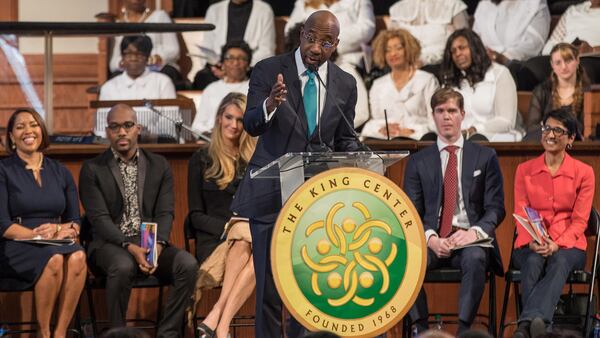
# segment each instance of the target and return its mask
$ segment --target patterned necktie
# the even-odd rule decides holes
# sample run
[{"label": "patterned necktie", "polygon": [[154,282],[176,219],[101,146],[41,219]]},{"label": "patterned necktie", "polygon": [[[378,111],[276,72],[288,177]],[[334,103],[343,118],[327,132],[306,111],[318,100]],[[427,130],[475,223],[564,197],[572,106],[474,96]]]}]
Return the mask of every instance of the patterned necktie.
[{"label": "patterned necktie", "polygon": [[307,82],[304,87],[304,94],[303,98],[304,108],[307,120],[308,130],[308,137],[310,138],[316,126],[317,122],[317,89],[315,81],[315,72],[308,70],[306,72],[309,78]]},{"label": "patterned necktie", "polygon": [[458,178],[457,171],[457,157],[455,152],[459,148],[456,146],[448,146],[444,148],[449,154],[448,162],[446,168],[444,177],[443,198],[443,206],[439,233],[440,237],[445,238],[451,233],[452,227],[452,220],[457,201]]}]

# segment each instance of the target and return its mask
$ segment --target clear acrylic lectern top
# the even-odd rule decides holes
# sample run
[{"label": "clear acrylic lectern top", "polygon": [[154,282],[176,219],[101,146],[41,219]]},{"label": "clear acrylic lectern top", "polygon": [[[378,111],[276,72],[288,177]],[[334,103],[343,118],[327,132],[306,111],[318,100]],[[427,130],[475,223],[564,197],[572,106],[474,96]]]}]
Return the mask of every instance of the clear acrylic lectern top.
[{"label": "clear acrylic lectern top", "polygon": [[392,165],[401,159],[409,155],[409,151],[401,151],[373,152],[370,151],[366,152],[304,152],[288,153],[257,170],[251,171],[250,176],[253,179],[279,179],[281,184],[281,190],[282,204],[284,204],[294,191],[308,178],[327,170],[340,167],[353,167],[366,169],[383,175],[386,168]]}]

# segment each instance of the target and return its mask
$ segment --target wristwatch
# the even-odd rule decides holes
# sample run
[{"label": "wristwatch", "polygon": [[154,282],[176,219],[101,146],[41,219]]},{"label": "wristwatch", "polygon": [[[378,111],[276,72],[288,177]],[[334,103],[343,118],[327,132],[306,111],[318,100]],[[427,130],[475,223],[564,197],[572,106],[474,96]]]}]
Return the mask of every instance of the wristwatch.
[{"label": "wristwatch", "polygon": [[128,247],[131,243],[132,242],[125,241],[121,243],[122,248],[127,249]]}]

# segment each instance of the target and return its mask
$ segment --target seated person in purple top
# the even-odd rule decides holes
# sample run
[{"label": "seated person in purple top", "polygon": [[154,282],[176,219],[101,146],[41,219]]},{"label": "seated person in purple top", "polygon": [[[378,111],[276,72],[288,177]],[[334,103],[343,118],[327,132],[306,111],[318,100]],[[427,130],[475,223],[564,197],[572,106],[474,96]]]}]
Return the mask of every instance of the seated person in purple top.
[{"label": "seated person in purple top", "polygon": [[[48,134],[39,113],[29,109],[18,109],[10,117],[7,124],[6,147],[9,156],[0,162],[0,289],[19,290],[33,289],[35,302],[35,314],[39,329],[37,336],[47,338],[52,336],[58,338],[66,337],[66,332],[79,300],[86,276],[86,262],[84,250],[78,244],[58,246],[34,244],[14,241],[20,239],[77,239],[80,230],[79,205],[76,186],[70,173],[66,168],[56,161],[44,156],[43,151],[49,144]],[[56,323],[51,333],[50,322],[53,315],[56,319]],[[58,311],[54,311],[56,304]]]}]

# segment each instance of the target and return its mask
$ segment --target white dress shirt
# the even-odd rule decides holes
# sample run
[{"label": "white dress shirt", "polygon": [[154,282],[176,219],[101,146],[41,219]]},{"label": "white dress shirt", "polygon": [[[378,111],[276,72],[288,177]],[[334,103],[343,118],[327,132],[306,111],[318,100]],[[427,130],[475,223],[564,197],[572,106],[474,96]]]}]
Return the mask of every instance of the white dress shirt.
[{"label": "white dress shirt", "polygon": [[337,18],[340,25],[339,39],[340,41],[337,49],[339,56],[335,63],[339,64],[347,62],[353,65],[359,65],[362,55],[362,45],[368,44],[372,38],[375,32],[375,17],[371,0],[341,0],[334,3],[328,7],[321,3],[320,8],[306,7],[306,0],[296,0],[294,8],[285,27],[285,34],[298,23],[302,23],[313,13],[318,10],[330,10]]},{"label": "white dress shirt", "polygon": [[[163,65],[170,65],[179,70],[178,61],[180,52],[178,39],[176,33],[145,33],[152,41],[153,47],[151,55],[158,55],[162,58]],[[122,59],[120,49],[120,45],[123,38],[122,36],[116,36],[109,67],[111,72],[114,72],[120,69],[119,64]],[[144,23],[172,23],[172,20],[166,12],[162,10],[154,10],[144,21]]]},{"label": "white dress shirt", "polygon": [[[461,175],[462,173],[462,159],[464,144],[464,138],[461,136],[453,145],[459,147],[454,151],[457,157],[457,161],[458,169],[457,167],[458,186],[457,190],[458,192],[457,205],[452,218],[452,227],[458,227],[467,230],[472,228],[476,230],[483,238],[487,238],[489,236],[480,227],[469,223],[467,212],[465,207],[462,189]],[[443,149],[449,145],[443,141],[438,137],[436,144],[440,153],[442,176],[444,178],[449,159],[449,152]],[[431,236],[438,236],[435,230],[427,230],[425,234],[427,242]],[[438,216],[438,225],[440,221],[443,205],[440,205]]]},{"label": "white dress shirt", "polygon": [[418,140],[425,134],[430,131],[431,109],[429,103],[432,95],[439,86],[436,78],[432,74],[417,69],[412,77],[401,90],[397,90],[394,82],[391,73],[385,75],[375,80],[370,90],[371,118],[364,126],[362,132],[362,137],[369,137],[381,139],[387,139],[387,136],[381,133],[380,129],[385,127],[385,118],[384,109],[387,113],[388,123],[398,123],[403,128],[409,128],[415,131],[408,137]]},{"label": "white dress shirt", "polygon": [[[244,40],[252,50],[252,55],[251,66],[268,57],[275,55],[276,42],[274,18],[274,15],[270,5],[260,0],[253,0],[252,8],[244,34]],[[211,5],[207,10],[205,18],[205,23],[211,23],[215,25],[215,29],[211,31],[207,31],[202,39],[201,46],[213,51],[220,58],[222,46],[226,44],[227,33],[228,9],[230,1],[221,1]]]},{"label": "white dress shirt", "polygon": [[543,55],[548,55],[553,47],[558,43],[562,42],[571,43],[577,38],[582,41],[586,41],[593,47],[600,46],[600,8],[591,8],[591,1],[586,1],[580,4],[570,6],[561,17],[557,25],[554,29],[542,52]]},{"label": "white dress shirt", "polygon": [[[125,72],[107,81],[101,88],[99,100],[103,101],[108,100],[131,100],[154,99],[176,99],[176,94],[174,86],[170,78],[162,73],[149,71],[147,68],[144,73],[134,80]],[[174,135],[174,128],[171,128],[171,123],[162,118],[155,117],[155,113],[149,111],[145,108],[141,110],[136,108],[138,115],[138,121],[152,131],[156,133]],[[96,126],[94,132],[97,136],[105,137],[106,118],[109,108],[98,109],[96,117]],[[177,119],[181,119],[181,114],[178,112],[171,117]],[[158,126],[167,126],[158,130]]]},{"label": "white dress shirt", "polygon": [[551,17],[546,0],[505,0],[496,5],[491,0],[484,0],[479,2],[474,15],[473,29],[481,38],[484,45],[512,60],[526,60],[540,54],[545,42],[548,37]]},{"label": "white dress shirt", "polygon": [[522,137],[516,126],[517,114],[517,97],[516,86],[508,68],[502,65],[496,63],[492,63],[485,75],[483,80],[471,87],[466,79],[462,81],[460,88],[453,88],[463,94],[465,115],[462,125],[462,129],[467,129],[472,126],[476,128],[478,133],[482,134],[491,141],[520,141]]},{"label": "white dress shirt", "polygon": [[[453,21],[454,17],[462,15],[466,18],[466,4],[460,0],[401,0],[392,5],[389,10],[390,14],[390,28],[402,28],[407,30],[421,43],[421,55],[420,60],[425,65],[432,64],[436,64],[441,62],[447,38],[452,34],[455,29],[463,28],[465,27],[453,27]],[[468,21],[462,20],[466,28]]]},{"label": "white dress shirt", "polygon": [[247,95],[249,81],[245,80],[241,82],[233,83],[227,83],[223,80],[219,80],[208,85],[204,91],[203,91],[196,108],[196,114],[191,127],[200,133],[209,132],[213,129],[219,105],[224,97],[230,93],[237,92]]}]

